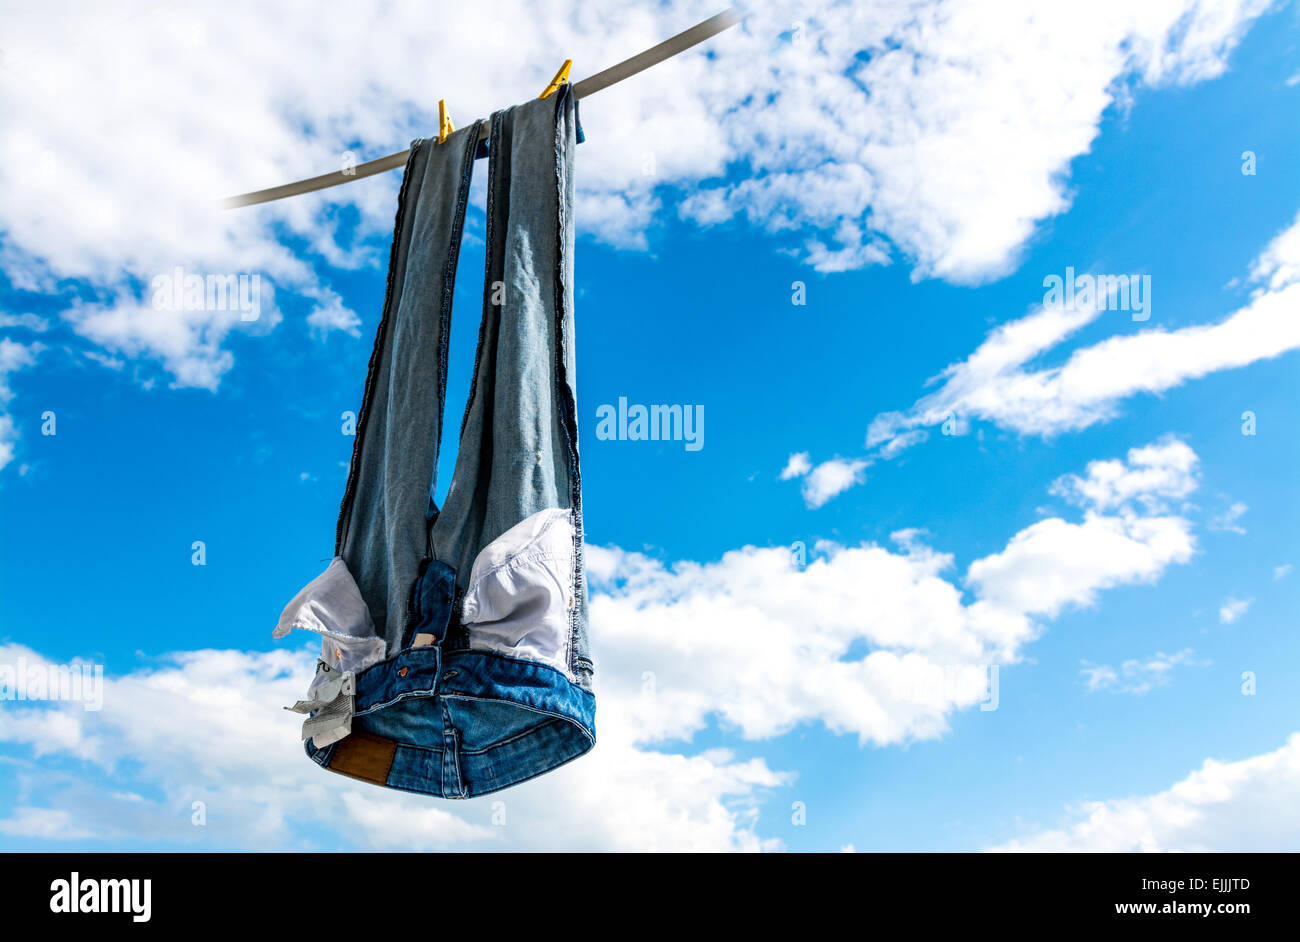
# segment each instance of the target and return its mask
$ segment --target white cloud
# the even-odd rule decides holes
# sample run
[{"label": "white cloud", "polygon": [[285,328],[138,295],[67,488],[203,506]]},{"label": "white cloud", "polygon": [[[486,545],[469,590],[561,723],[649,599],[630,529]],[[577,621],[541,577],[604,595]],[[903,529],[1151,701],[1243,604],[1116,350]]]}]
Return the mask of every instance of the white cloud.
[{"label": "white cloud", "polygon": [[1219,609],[1219,621],[1223,624],[1230,624],[1234,623],[1244,616],[1253,602],[1248,599],[1244,600],[1228,597]]},{"label": "white cloud", "polygon": [[[370,787],[319,771],[297,748],[299,718],[281,708],[299,697],[312,670],[312,655],[302,651],[247,652],[203,650],[174,653],[120,677],[105,676],[102,710],[87,712],[77,704],[8,704],[0,717],[0,741],[27,745],[36,758],[60,756],[82,760],[111,782],[128,765],[133,776],[161,794],[161,799],[114,798],[102,788],[64,782],[38,766],[25,771],[44,807],[24,804],[0,824],[0,832],[52,840],[149,838],[193,846],[299,847],[428,850],[444,848],[754,850],[777,846],[756,836],[755,798],[761,790],[789,780],[757,760],[738,761],[718,749],[693,756],[641,751],[627,740],[617,700],[602,697],[600,745],[585,759],[504,794],[457,805]],[[45,663],[38,653],[17,645],[0,646],[0,663]],[[191,825],[191,806],[197,800],[206,804],[207,826]],[[506,800],[506,826],[494,826],[492,801]]]},{"label": "white cloud", "polygon": [[34,363],[37,355],[45,348],[38,343],[24,345],[6,338],[0,338],[0,404],[9,402],[13,397],[13,391],[9,384],[9,375]]},{"label": "white cloud", "polygon": [[879,449],[875,456],[883,460],[890,460],[907,449],[928,439],[929,433],[923,429],[916,429],[896,436]]},{"label": "white cloud", "polygon": [[344,791],[339,797],[350,824],[358,828],[368,844],[378,849],[437,848],[490,840],[495,836],[489,824],[473,825],[457,815],[427,800],[421,806],[388,792],[365,794],[359,791]]},{"label": "white cloud", "polygon": [[307,318],[307,322],[318,334],[327,335],[330,331],[337,330],[353,337],[360,337],[361,320],[357,314],[343,304],[342,299],[336,292],[326,289],[319,293],[317,298],[319,305]]},{"label": "white cloud", "polygon": [[120,370],[125,366],[125,362],[122,358],[110,356],[93,350],[82,351],[83,356],[87,359],[105,368],[113,370]]},{"label": "white cloud", "polygon": [[1210,525],[1210,529],[1235,533],[1243,536],[1247,531],[1238,522],[1250,508],[1243,502],[1238,501],[1233,503],[1226,511],[1214,518]]},{"label": "white cloud", "polygon": [[0,328],[20,328],[39,333],[49,329],[49,323],[47,319],[31,313],[11,314],[0,312]]},{"label": "white cloud", "polygon": [[1237,368],[1300,348],[1300,320],[1293,315],[1300,299],[1300,223],[1299,217],[1272,241],[1253,266],[1252,278],[1259,285],[1249,303],[1218,323],[1170,330],[1148,329],[1135,334],[1118,335],[1074,351],[1061,366],[1034,369],[1028,365],[1100,315],[1095,307],[1076,310],[1046,308],[996,328],[966,361],[948,366],[940,375],[943,384],[903,412],[880,413],[870,424],[866,445],[896,450],[911,443],[900,437],[954,419],[960,423],[979,418],[1023,434],[1049,436],[1081,429],[1117,416],[1122,400],[1141,393],[1159,393],[1214,372]]},{"label": "white cloud", "polygon": [[1090,512],[1079,525],[1050,517],[1016,534],[1004,551],[973,562],[966,580],[979,590],[980,595],[1005,610],[1054,617],[1066,606],[1091,606],[1098,591],[1122,584],[1154,581],[1171,562],[1185,563],[1192,557],[1195,546],[1187,519],[1174,516],[1142,516],[1128,512],[1118,516],[1103,516]]},{"label": "white cloud", "polygon": [[1275,581],[1279,581],[1287,576],[1293,568],[1291,564],[1284,564],[1273,567],[1273,577]]},{"label": "white cloud", "polygon": [[1161,442],[1129,450],[1127,460],[1089,461],[1085,475],[1065,475],[1051,485],[1052,493],[1063,495],[1086,509],[1082,523],[1070,523],[1058,517],[1046,518],[1017,533],[1003,551],[973,562],[966,579],[985,597],[1008,609],[1053,617],[1066,605],[1091,605],[1098,590],[1120,584],[1155,580],[1171,562],[1188,562],[1196,549],[1188,519],[1167,513],[1166,498],[1187,496],[1196,488],[1198,458],[1188,445],[1170,437]]},{"label": "white cloud", "polygon": [[788,480],[805,475],[811,470],[812,466],[809,460],[809,452],[791,453],[786,465],[779,475],[779,480]]},{"label": "white cloud", "polygon": [[20,806],[11,817],[0,821],[0,832],[16,837],[38,838],[45,840],[72,840],[94,836],[93,832],[75,826],[69,811],[28,806]]},{"label": "white cloud", "polygon": [[1137,499],[1153,506],[1163,505],[1165,499],[1186,497],[1197,487],[1198,457],[1190,447],[1175,438],[1159,443],[1129,450],[1126,463],[1117,459],[1089,462],[1085,476],[1067,474],[1052,485],[1051,492],[1075,503],[1104,510],[1123,506]]},{"label": "white cloud", "polygon": [[4,468],[14,457],[14,449],[17,438],[17,431],[12,417],[7,408],[14,394],[9,382],[10,374],[32,365],[45,347],[40,343],[22,344],[6,338],[0,338],[0,469]]},{"label": "white cloud", "polygon": [[891,245],[914,263],[916,276],[978,282],[1007,270],[1038,223],[1070,205],[1065,181],[1071,160],[1090,149],[1102,116],[1129,77],[1153,85],[1196,82],[1222,73],[1227,53],[1268,0],[1130,3],[1107,0],[1081,5],[959,0],[953,2],[823,3],[791,8],[762,6],[746,29],[748,36],[717,44],[719,71],[709,77],[709,103],[731,108],[714,130],[750,170],[743,181],[687,197],[682,214],[709,223],[738,213],[769,229],[805,232],[809,261],[826,272],[884,262]]},{"label": "white cloud", "polygon": [[[917,529],[893,533],[898,549],[818,543],[815,559],[800,569],[786,548],[740,548],[711,563],[665,563],[616,548],[588,546],[593,646],[597,659],[600,741],[590,756],[506,793],[507,827],[492,827],[492,796],[430,813],[428,799],[384,793],[321,773],[296,750],[298,719],[279,707],[297,699],[312,668],[306,652],[185,651],[106,680],[101,712],[86,712],[77,705],[11,705],[0,713],[0,741],[25,745],[36,755],[81,759],[109,778],[128,767],[164,797],[123,807],[107,791],[141,791],[132,781],[101,788],[40,784],[41,807],[71,815],[64,825],[114,839],[142,830],[165,842],[257,846],[358,844],[382,848],[764,849],[778,846],[759,829],[758,806],[766,790],[792,782],[792,774],[717,747],[689,754],[679,745],[715,721],[724,733],[765,740],[811,722],[878,746],[936,737],[948,729],[948,715],[986,700],[991,668],[1015,663],[1048,621],[1070,605],[1088,604],[1107,586],[1150,581],[1195,550],[1189,523],[1136,496],[1112,515],[1088,507],[1081,522],[1045,519],[1014,535],[1002,552],[973,561],[963,579],[946,577],[954,558],[924,545]],[[208,828],[191,828],[188,810],[196,799],[208,803]],[[0,651],[0,662],[38,654],[12,645]]]},{"label": "white cloud", "polygon": [[1070,811],[1071,823],[1059,829],[1042,830],[991,849],[999,851],[1044,852],[1229,852],[1289,851],[1300,845],[1300,805],[1294,798],[1300,791],[1300,732],[1275,751],[1230,763],[1207,758],[1202,767],[1168,789],[1153,795],[1084,803]]},{"label": "white cloud", "polygon": [[837,458],[822,462],[807,472],[802,487],[802,494],[809,508],[816,508],[823,505],[836,495],[861,482],[864,478],[863,472],[867,465],[867,461],[859,459],[852,460]]},{"label": "white cloud", "polygon": [[[1189,522],[1135,496],[1131,504],[1110,515],[1089,507],[1079,523],[1056,518],[1039,521],[1014,535],[1002,551],[973,561],[962,579],[946,578],[954,557],[924,545],[917,530],[900,530],[892,536],[901,553],[876,545],[817,544],[818,556],[800,570],[784,548],[742,548],[708,564],[682,562],[670,567],[640,554],[591,546],[588,556],[602,683],[620,699],[644,704],[629,716],[638,726],[638,742],[689,736],[714,715],[749,739],[777,735],[805,722],[818,722],[867,742],[886,744],[941,734],[949,712],[970,707],[984,698],[990,666],[1014,663],[1044,623],[1072,605],[1090,605],[1105,587],[1154,581],[1168,566],[1190,560],[1196,546]],[[654,698],[637,700],[646,672],[654,679]],[[681,625],[708,625],[708,631],[682,631]]]},{"label": "white cloud", "polygon": [[234,365],[234,356],[224,345],[232,331],[240,328],[258,333],[273,329],[281,315],[272,307],[264,307],[257,322],[244,322],[239,310],[181,310],[159,309],[149,304],[136,304],[125,297],[111,304],[88,304],[73,300],[63,315],[79,334],[115,354],[158,360],[173,377],[172,385],[216,390],[223,376]]},{"label": "white cloud", "polygon": [[823,505],[835,496],[863,480],[863,472],[870,462],[862,459],[853,460],[837,458],[822,462],[814,467],[811,463],[808,452],[792,453],[778,478],[783,481],[803,477],[802,493],[807,506],[814,509]]},{"label": "white cloud", "polygon": [[[432,128],[440,82],[460,123],[533,95],[555,69],[557,49],[577,61],[576,75],[598,71],[717,11],[705,1],[648,7],[619,2],[538,7],[518,0],[477,3],[439,11],[439,33],[459,37],[428,58],[428,6],[414,1],[385,4],[382,17],[363,4],[312,17],[253,1],[175,6],[140,2],[88,7],[56,2],[19,6],[6,13],[4,79],[0,84],[0,262],[17,288],[58,294],[71,282],[102,300],[66,311],[72,328],[110,353],[156,361],[177,384],[214,388],[234,363],[226,341],[248,326],[218,312],[191,312],[172,325],[149,309],[141,286],[178,265],[202,274],[252,274],[310,302],[313,327],[354,332],[356,324],[316,273],[322,263],[346,268],[383,263],[398,177],[391,174],[256,208],[218,213],[215,198],[308,176],[393,151]],[[1103,114],[1130,79],[1153,85],[1199,81],[1222,73],[1226,57],[1267,0],[1100,0],[1088,5],[895,0],[883,3],[819,2],[792,10],[759,4],[744,25],[585,102],[578,215],[584,230],[617,244],[641,248],[672,187],[689,196],[674,202],[681,214],[708,224],[741,213],[766,230],[796,232],[812,265],[830,271],[881,263],[898,253],[914,262],[916,276],[978,281],[1007,270],[1038,222],[1066,208],[1069,162],[1089,148]],[[744,182],[726,186],[724,176],[741,167]]]},{"label": "white cloud", "polygon": [[1170,681],[1170,675],[1174,667],[1193,665],[1197,663],[1192,649],[1188,648],[1171,655],[1160,652],[1149,658],[1125,660],[1118,668],[1107,665],[1093,665],[1086,662],[1081,672],[1085,678],[1088,691],[1108,690],[1116,693],[1143,694],[1154,688],[1167,685]]}]

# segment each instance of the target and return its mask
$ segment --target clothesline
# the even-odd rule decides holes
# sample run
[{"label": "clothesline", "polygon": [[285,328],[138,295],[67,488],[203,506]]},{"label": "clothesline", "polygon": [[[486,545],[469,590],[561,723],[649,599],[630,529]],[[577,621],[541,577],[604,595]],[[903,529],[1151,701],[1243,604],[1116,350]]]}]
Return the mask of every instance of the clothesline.
[{"label": "clothesline", "polygon": [[[604,89],[676,55],[738,23],[744,17],[738,7],[731,7],[667,40],[607,69],[573,84],[572,90],[577,100]],[[273,201],[338,185],[404,166],[409,156],[409,149],[342,170],[270,188],[229,197],[222,201],[223,208],[230,209]]]}]

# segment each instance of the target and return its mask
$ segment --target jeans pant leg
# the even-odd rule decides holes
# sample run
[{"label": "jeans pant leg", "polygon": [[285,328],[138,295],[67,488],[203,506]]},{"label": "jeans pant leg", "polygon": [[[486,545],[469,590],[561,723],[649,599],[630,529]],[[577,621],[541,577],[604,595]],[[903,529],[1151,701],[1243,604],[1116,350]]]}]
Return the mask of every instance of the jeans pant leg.
[{"label": "jeans pant leg", "polygon": [[442,428],[452,296],[475,153],[480,141],[477,121],[440,145],[434,139],[414,142],[403,182],[391,253],[385,306],[372,355],[349,475],[338,522],[336,554],[344,558],[391,654],[400,646],[409,612],[410,592],[421,560],[427,555],[427,518],[430,513]]},{"label": "jeans pant leg", "polygon": [[475,563],[487,547],[522,522],[551,510],[566,510],[574,549],[565,579],[569,582],[568,636],[553,654],[564,672],[588,686],[591,670],[586,627],[586,588],[582,562],[582,515],[577,431],[572,277],[573,231],[571,220],[574,151],[578,130],[576,103],[567,87],[551,99],[537,100],[494,114],[491,125],[484,308],[473,383],[462,427],[457,461],[447,499],[430,532],[434,555],[456,569],[458,589],[469,590]]}]

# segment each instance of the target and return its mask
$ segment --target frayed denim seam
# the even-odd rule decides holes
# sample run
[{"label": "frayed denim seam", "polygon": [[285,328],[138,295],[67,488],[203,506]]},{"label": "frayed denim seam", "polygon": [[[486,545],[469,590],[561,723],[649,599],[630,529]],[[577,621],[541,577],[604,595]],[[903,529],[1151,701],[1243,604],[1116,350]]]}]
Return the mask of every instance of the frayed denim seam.
[{"label": "frayed denim seam", "polygon": [[495,227],[494,223],[495,189],[493,175],[497,164],[502,111],[492,113],[489,134],[489,163],[487,193],[485,208],[485,257],[483,309],[469,394],[461,424],[459,441],[463,439],[472,407],[477,396],[480,372],[491,303],[491,284],[490,277],[493,265],[492,246]]},{"label": "frayed denim seam", "polygon": [[381,356],[390,321],[397,258],[402,239],[402,230],[406,212],[406,195],[411,179],[411,173],[422,139],[412,141],[399,192],[386,284],[384,306],[368,366],[361,407],[357,422],[355,442],[349,469],[349,473],[336,527],[335,555],[342,555],[350,522],[355,487],[359,476],[360,463],[374,390],[378,362]]},{"label": "frayed denim seam", "polygon": [[559,120],[573,94],[570,86],[564,85],[556,96],[556,111],[554,144],[556,195],[555,298],[555,372],[558,398],[564,405],[561,423],[565,435],[570,479],[570,498],[574,527],[573,605],[569,617],[569,636],[566,643],[566,665],[570,674],[577,676],[576,649],[582,600],[583,552],[584,533],[582,519],[576,399],[568,380],[568,372],[565,354],[568,339],[565,333],[565,318],[572,313],[567,304],[565,265],[568,259],[567,238],[570,223],[565,214],[565,178],[568,164],[564,161],[562,133],[567,133],[568,122]]}]

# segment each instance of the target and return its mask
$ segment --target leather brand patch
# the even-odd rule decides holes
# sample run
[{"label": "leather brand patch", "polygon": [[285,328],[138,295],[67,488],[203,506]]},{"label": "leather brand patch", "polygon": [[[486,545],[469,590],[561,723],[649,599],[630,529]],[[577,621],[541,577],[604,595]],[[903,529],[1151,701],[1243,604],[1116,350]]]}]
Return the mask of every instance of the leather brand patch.
[{"label": "leather brand patch", "polygon": [[328,766],[329,770],[377,785],[385,785],[395,757],[397,743],[392,740],[359,732],[354,732],[339,742]]}]

